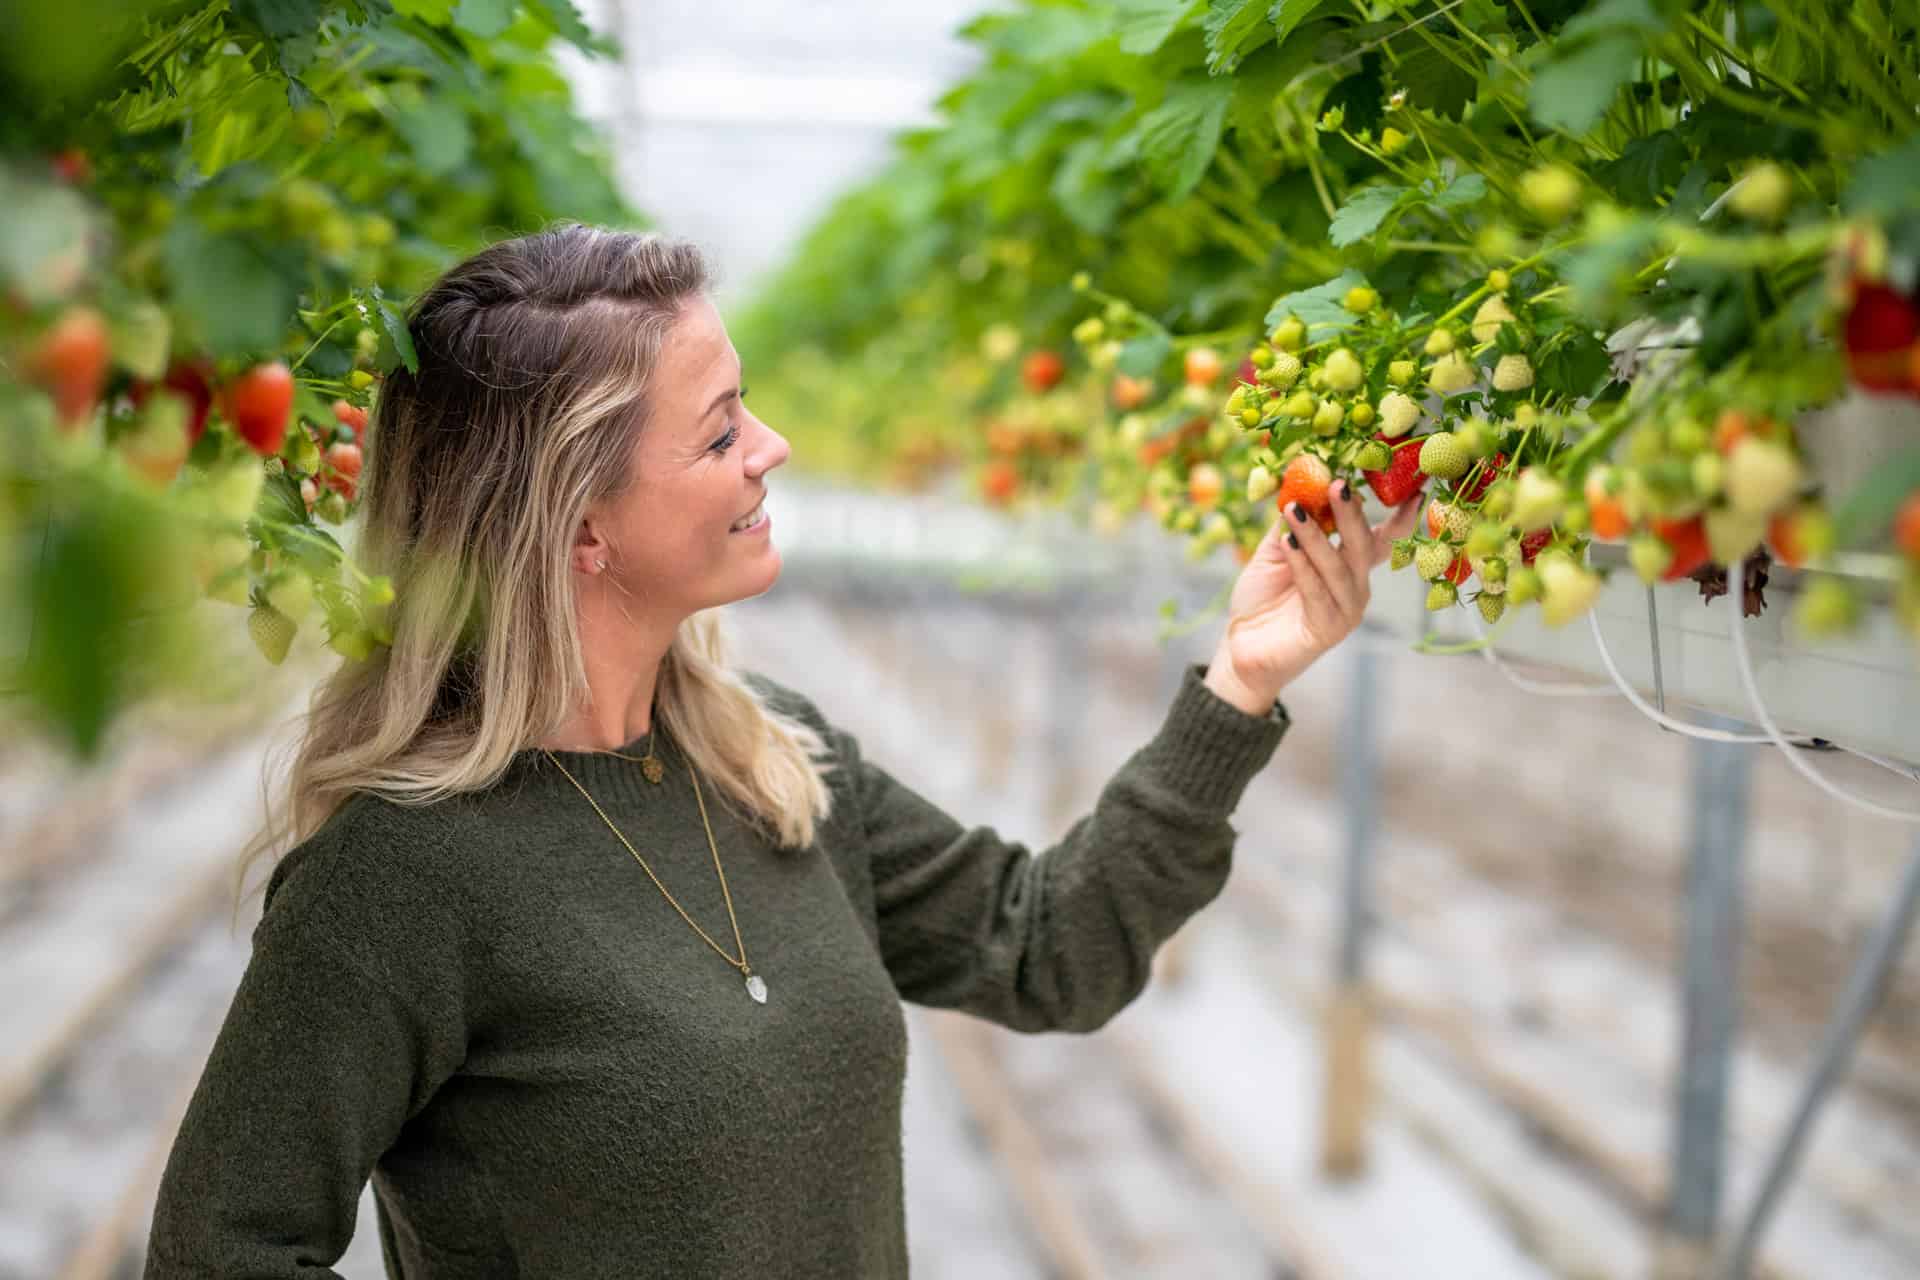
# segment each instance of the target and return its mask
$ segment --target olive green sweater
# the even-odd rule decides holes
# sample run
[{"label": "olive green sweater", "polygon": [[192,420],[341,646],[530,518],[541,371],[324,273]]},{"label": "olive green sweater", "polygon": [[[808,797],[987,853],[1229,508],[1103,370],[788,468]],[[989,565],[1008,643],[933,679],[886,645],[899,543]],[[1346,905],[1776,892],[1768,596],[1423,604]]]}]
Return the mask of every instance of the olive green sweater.
[{"label": "olive green sweater", "polygon": [[[710,818],[750,964],[770,988],[764,1006],[751,1000],[739,972],[692,932],[583,798],[536,749],[522,753],[494,788],[420,808],[359,793],[275,868],[244,974],[171,1151],[155,1208],[146,1277],[325,1277],[348,1245],[362,1188],[373,1178],[388,1274],[408,1279],[898,1277],[907,1275],[900,1120],[907,1042],[900,1000],[969,1012],[1019,1030],[1095,1030],[1143,990],[1155,948],[1224,887],[1236,833],[1227,818],[1288,727],[1282,707],[1253,718],[1214,696],[1190,664],[1160,730],[1106,784],[1093,809],[1043,854],[949,815],[871,761],[806,698],[759,675],[748,677],[776,708],[809,722],[832,745],[835,812],[805,851],[770,848],[705,787]],[[654,744],[667,775],[652,786],[636,764],[603,753],[557,752],[705,932],[731,951],[734,940],[689,777],[663,727]]]}]

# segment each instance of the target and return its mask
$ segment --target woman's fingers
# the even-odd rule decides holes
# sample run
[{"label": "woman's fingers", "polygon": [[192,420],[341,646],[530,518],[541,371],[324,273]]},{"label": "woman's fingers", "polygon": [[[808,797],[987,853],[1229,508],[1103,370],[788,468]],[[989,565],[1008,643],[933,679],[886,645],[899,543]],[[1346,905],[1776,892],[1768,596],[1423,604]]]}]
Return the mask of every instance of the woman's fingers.
[{"label": "woman's fingers", "polygon": [[1392,543],[1406,537],[1412,533],[1421,515],[1425,499],[1423,490],[1409,498],[1393,511],[1389,518],[1373,530],[1372,564],[1376,565],[1386,560],[1391,554]]},{"label": "woman's fingers", "polygon": [[1292,567],[1311,621],[1322,635],[1337,636],[1344,631],[1343,619],[1356,616],[1351,576],[1312,516],[1297,502],[1285,509],[1284,518],[1289,527],[1289,535],[1285,544],[1288,562]]},{"label": "woman's fingers", "polygon": [[1370,596],[1369,577],[1373,565],[1378,562],[1375,549],[1375,535],[1367,522],[1361,497],[1344,478],[1332,487],[1331,494],[1336,525],[1341,536],[1339,553],[1354,584],[1357,603],[1363,611]]}]

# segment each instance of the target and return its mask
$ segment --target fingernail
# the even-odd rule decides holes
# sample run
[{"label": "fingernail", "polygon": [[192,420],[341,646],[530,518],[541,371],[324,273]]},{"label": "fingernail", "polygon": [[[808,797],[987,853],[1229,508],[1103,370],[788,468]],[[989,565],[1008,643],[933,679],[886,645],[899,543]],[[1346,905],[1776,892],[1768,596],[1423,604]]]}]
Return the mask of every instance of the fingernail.
[{"label": "fingernail", "polygon": [[1299,542],[1295,534],[1291,530],[1287,534],[1286,539],[1289,546],[1297,549],[1299,546]]},{"label": "fingernail", "polygon": [[1306,518],[1306,514],[1303,505],[1296,501],[1290,506],[1290,513],[1296,521],[1304,522]]},{"label": "fingernail", "polygon": [[1359,497],[1356,491],[1350,483],[1345,484],[1345,496],[1348,501],[1353,502],[1359,502]]}]

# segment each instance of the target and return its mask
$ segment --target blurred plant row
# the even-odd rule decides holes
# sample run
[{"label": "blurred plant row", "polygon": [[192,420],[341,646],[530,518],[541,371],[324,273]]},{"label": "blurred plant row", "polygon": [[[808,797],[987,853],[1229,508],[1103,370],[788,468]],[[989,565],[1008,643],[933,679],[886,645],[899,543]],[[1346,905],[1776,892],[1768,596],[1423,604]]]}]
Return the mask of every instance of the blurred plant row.
[{"label": "blurred plant row", "polygon": [[631,225],[639,218],[615,190],[600,140],[579,118],[553,52],[562,41],[596,57],[611,54],[566,0],[206,0],[195,3],[25,0],[0,15],[0,428],[0,687],[85,753],[94,750],[116,713],[137,698],[190,681],[224,615],[198,607],[208,597],[245,609],[249,635],[269,661],[280,662],[299,628],[316,627],[343,658],[364,659],[385,641],[392,584],[361,572],[335,532],[353,513],[369,409],[384,370],[412,357],[400,302],[451,261],[504,231],[531,230],[554,216]]},{"label": "blurred plant row", "polygon": [[[991,504],[1070,503],[1107,528],[1144,509],[1204,558],[1227,546],[1246,558],[1282,503],[1325,514],[1328,485],[1346,475],[1392,505],[1424,494],[1428,518],[1393,558],[1428,581],[1429,607],[1472,606],[1490,623],[1529,603],[1553,626],[1582,615],[1611,571],[1728,589],[1754,609],[1769,562],[1830,569],[1838,552],[1895,553],[1893,607],[1920,637],[1920,7],[1886,0],[1418,0],[1067,0],[986,16],[964,29],[982,53],[979,69],[942,98],[942,123],[904,137],[888,169],[830,210],[735,330],[763,411],[796,439],[796,458],[908,489],[959,476]],[[1916,433],[1852,492],[1828,492],[1803,435],[1808,409],[1895,399]],[[1813,572],[1796,617],[1813,634],[1845,630],[1863,610],[1850,577]],[[1820,429],[1855,430],[1844,413]]]}]

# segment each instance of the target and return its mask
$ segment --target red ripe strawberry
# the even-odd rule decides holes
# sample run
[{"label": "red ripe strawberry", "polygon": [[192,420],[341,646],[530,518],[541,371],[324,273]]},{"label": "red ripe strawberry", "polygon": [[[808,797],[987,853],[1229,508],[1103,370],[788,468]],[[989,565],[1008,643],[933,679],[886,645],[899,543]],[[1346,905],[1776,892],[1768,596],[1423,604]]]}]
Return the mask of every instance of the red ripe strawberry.
[{"label": "red ripe strawberry", "polygon": [[1010,502],[1019,488],[1019,475],[1013,464],[1002,460],[987,464],[981,475],[982,492],[989,503],[1004,506]]},{"label": "red ripe strawberry", "polygon": [[1878,391],[1907,390],[1909,350],[1920,336],[1920,304],[1884,285],[1856,282],[1853,303],[1845,319],[1844,336],[1852,378],[1862,387]]},{"label": "red ripe strawberry", "polygon": [[1524,536],[1521,540],[1522,564],[1531,566],[1539,554],[1552,541],[1552,529],[1548,528],[1535,531]]},{"label": "red ripe strawberry", "polygon": [[1065,365],[1061,357],[1053,351],[1044,349],[1032,352],[1025,359],[1022,366],[1022,378],[1026,386],[1035,393],[1043,393],[1058,384],[1064,375]]},{"label": "red ripe strawberry", "polygon": [[362,451],[359,445],[350,443],[336,443],[328,447],[324,455],[327,469],[324,480],[328,487],[334,490],[350,501],[354,499],[363,463]]},{"label": "red ripe strawberry", "polygon": [[1651,520],[1652,532],[1666,542],[1674,553],[1672,562],[1662,577],[1663,581],[1675,581],[1690,575],[1710,560],[1710,549],[1702,517],[1695,516],[1682,520]]},{"label": "red ripe strawberry", "polygon": [[108,371],[108,330],[104,317],[92,307],[76,306],[67,309],[26,355],[25,370],[30,380],[50,393],[61,425],[69,430],[80,426],[93,413]]},{"label": "red ripe strawberry", "polygon": [[369,416],[366,410],[344,399],[336,399],[330,407],[336,419],[351,430],[356,444],[364,445],[364,434]]},{"label": "red ripe strawberry", "polygon": [[271,456],[279,452],[284,442],[294,394],[294,381],[287,364],[277,360],[256,365],[226,385],[222,392],[222,409],[237,434],[262,456]]},{"label": "red ripe strawberry", "polygon": [[1894,522],[1895,541],[1898,548],[1910,558],[1920,562],[1920,490],[1907,498],[1899,509]]},{"label": "red ripe strawberry", "polygon": [[1332,524],[1331,502],[1329,491],[1333,476],[1327,463],[1316,455],[1304,453],[1295,457],[1284,470],[1276,496],[1276,506],[1283,514],[1296,501],[1325,529],[1330,529]]},{"label": "red ripe strawberry", "polygon": [[1461,497],[1460,501],[1469,502],[1477,501],[1498,477],[1506,461],[1506,455],[1501,452],[1496,452],[1481,463],[1477,479]]},{"label": "red ripe strawberry", "polygon": [[1238,383],[1253,384],[1257,382],[1259,370],[1250,358],[1244,358],[1236,370],[1235,378]]},{"label": "red ripe strawberry", "polygon": [[1457,586],[1464,584],[1471,575],[1472,571],[1471,565],[1465,556],[1456,555],[1443,576],[1445,580]]},{"label": "red ripe strawberry", "polygon": [[1393,448],[1394,441],[1385,435],[1376,433],[1374,438],[1387,444],[1391,451],[1389,466],[1385,470],[1363,471],[1363,476],[1381,502],[1390,507],[1397,507],[1418,493],[1426,478],[1419,468],[1419,447]]}]

